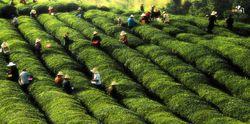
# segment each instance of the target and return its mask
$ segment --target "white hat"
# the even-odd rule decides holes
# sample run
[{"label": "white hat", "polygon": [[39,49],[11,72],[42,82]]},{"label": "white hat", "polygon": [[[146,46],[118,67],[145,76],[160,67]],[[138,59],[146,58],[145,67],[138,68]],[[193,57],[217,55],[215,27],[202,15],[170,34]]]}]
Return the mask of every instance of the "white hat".
[{"label": "white hat", "polygon": [[96,31],[94,31],[93,34],[98,34],[98,32]]},{"label": "white hat", "polygon": [[36,10],[34,8],[33,10],[32,8],[31,13],[36,14]]},{"label": "white hat", "polygon": [[211,15],[216,15],[218,13],[216,11],[212,11]]},{"label": "white hat", "polygon": [[9,67],[16,66],[16,64],[12,62],[10,62],[7,66]]},{"label": "white hat", "polygon": [[57,75],[58,76],[63,76],[64,75],[63,72],[59,71]]},{"label": "white hat", "polygon": [[66,74],[64,78],[66,79],[70,79],[69,75]]},{"label": "white hat", "polygon": [[3,42],[1,45],[2,48],[8,47],[8,43],[7,42]]},{"label": "white hat", "polygon": [[38,38],[36,39],[36,43],[41,42],[41,40],[42,39]]},{"label": "white hat", "polygon": [[115,81],[112,81],[111,86],[117,85],[119,84]]},{"label": "white hat", "polygon": [[147,15],[144,13],[140,16],[143,17]]},{"label": "white hat", "polygon": [[128,34],[124,31],[123,31],[119,34],[122,36]]},{"label": "white hat", "polygon": [[79,6],[77,10],[82,10],[81,6],[80,8]]},{"label": "white hat", "polygon": [[98,71],[96,67],[91,70],[89,70],[93,73],[97,73]]},{"label": "white hat", "polygon": [[134,18],[134,15],[129,16],[132,18]]},{"label": "white hat", "polygon": [[53,9],[53,7],[51,6],[49,6],[49,9]]}]

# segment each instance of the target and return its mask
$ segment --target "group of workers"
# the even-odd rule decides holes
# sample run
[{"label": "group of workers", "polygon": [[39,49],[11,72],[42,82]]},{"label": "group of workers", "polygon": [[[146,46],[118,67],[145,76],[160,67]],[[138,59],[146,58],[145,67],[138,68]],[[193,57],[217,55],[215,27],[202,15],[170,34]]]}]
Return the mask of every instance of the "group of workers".
[{"label": "group of workers", "polygon": [[[215,24],[217,20],[217,16],[218,16],[216,11],[212,11],[212,12],[209,16],[208,21],[209,19],[209,23],[207,28],[207,32],[210,33],[214,33],[212,31],[215,26]],[[234,21],[233,16],[231,13],[226,19],[225,23],[226,21],[226,27],[230,30],[234,29],[233,28]]]},{"label": "group of workers", "polygon": [[71,94],[73,92],[74,88],[74,87],[71,86],[70,80],[70,76],[66,74],[67,75],[62,74],[64,73],[60,71],[56,76],[54,82],[55,80],[55,84],[59,87],[62,87],[65,92],[69,94]]},{"label": "group of workers", "polygon": [[8,66],[7,64],[8,69],[7,74],[7,79],[15,82],[18,82],[23,91],[27,92],[27,88],[32,81],[33,81],[33,76],[29,73],[28,73],[26,69],[23,69],[19,75],[18,70],[16,64],[12,62],[9,62]]},{"label": "group of workers", "polygon": [[[151,22],[156,20],[157,21],[165,23],[169,23],[170,21],[169,15],[165,10],[162,14],[161,11],[154,6],[151,7],[151,10],[145,13],[144,5],[142,4],[141,3],[140,12],[142,12],[141,17],[139,22],[143,25],[144,24],[149,24]],[[128,27],[131,28],[132,28],[138,25],[135,20],[134,17],[134,15],[132,15],[128,18],[127,23],[128,21]],[[118,25],[122,25],[120,24],[122,23],[119,17],[118,19]]]}]

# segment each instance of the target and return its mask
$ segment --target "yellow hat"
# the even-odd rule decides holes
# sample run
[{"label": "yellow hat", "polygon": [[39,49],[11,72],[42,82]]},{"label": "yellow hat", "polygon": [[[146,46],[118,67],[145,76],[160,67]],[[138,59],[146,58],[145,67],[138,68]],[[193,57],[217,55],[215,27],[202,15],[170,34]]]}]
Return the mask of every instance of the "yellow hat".
[{"label": "yellow hat", "polygon": [[98,71],[96,67],[91,70],[89,70],[93,73],[97,73]]},{"label": "yellow hat", "polygon": [[63,76],[64,75],[63,72],[59,71],[57,75],[58,76]]},{"label": "yellow hat", "polygon": [[128,34],[124,31],[123,31],[119,34],[122,36]]},{"label": "yellow hat", "polygon": [[36,43],[41,42],[41,40],[42,39],[38,38],[36,39]]},{"label": "yellow hat", "polygon": [[117,85],[119,84],[115,81],[112,81],[111,86]]},{"label": "yellow hat", "polygon": [[70,76],[66,74],[64,78],[66,79],[70,79]]},{"label": "yellow hat", "polygon": [[94,35],[99,33],[96,31],[93,32]]},{"label": "yellow hat", "polygon": [[217,12],[216,11],[212,11],[211,15],[217,15]]}]

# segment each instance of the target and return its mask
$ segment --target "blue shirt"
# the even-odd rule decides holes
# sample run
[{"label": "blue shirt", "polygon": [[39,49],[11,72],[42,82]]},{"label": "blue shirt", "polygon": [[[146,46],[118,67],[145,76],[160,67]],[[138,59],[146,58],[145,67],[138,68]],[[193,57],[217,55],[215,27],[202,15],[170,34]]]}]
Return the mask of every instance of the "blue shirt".
[{"label": "blue shirt", "polygon": [[137,24],[134,19],[135,18],[130,18],[132,17],[128,18],[128,25],[129,27],[133,27],[137,25]]}]

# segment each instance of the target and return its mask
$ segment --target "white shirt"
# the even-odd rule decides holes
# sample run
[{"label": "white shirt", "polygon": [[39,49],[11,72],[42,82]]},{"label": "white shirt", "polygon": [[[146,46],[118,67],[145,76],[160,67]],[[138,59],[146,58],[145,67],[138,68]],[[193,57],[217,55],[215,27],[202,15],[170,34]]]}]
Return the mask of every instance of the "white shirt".
[{"label": "white shirt", "polygon": [[27,79],[29,79],[29,75],[28,72],[24,71],[23,70],[20,74],[20,82],[19,83],[20,85],[29,84],[29,80]]},{"label": "white shirt", "polygon": [[99,73],[94,73],[93,79],[92,79],[91,83],[96,85],[100,85],[101,83],[101,78]]}]

